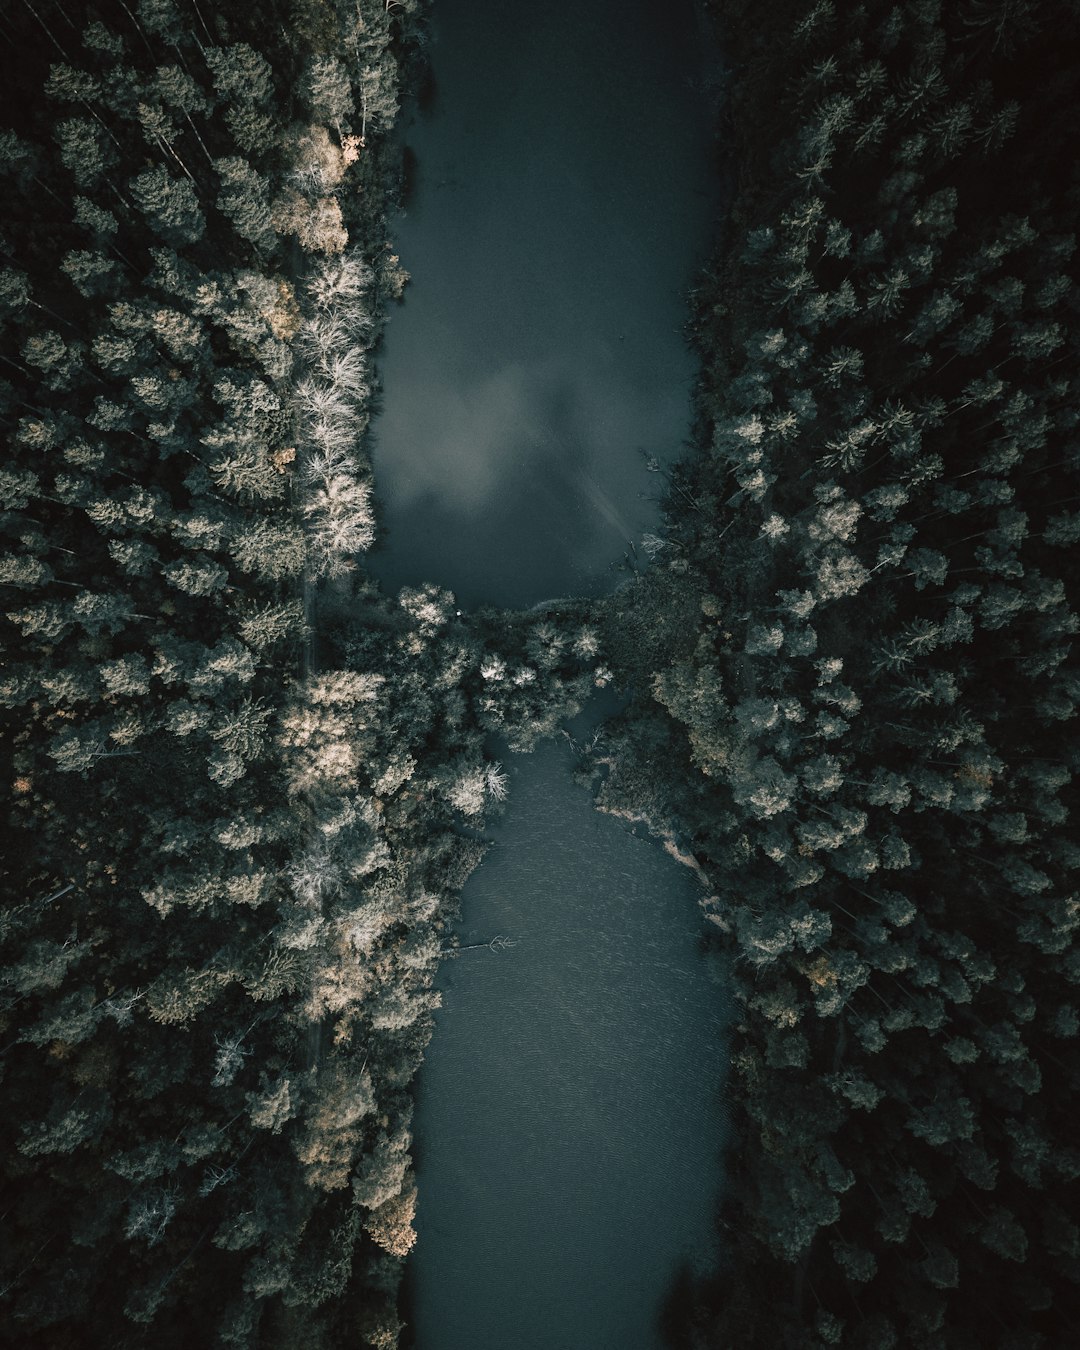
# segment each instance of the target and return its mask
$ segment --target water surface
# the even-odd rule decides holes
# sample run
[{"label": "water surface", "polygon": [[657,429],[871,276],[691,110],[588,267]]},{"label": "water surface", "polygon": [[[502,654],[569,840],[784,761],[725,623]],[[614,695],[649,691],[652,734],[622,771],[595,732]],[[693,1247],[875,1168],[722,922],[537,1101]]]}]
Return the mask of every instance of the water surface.
[{"label": "water surface", "polygon": [[718,964],[698,947],[700,883],[656,845],[594,809],[589,793],[572,783],[567,747],[549,742],[530,755],[509,759],[512,794],[504,817],[490,834],[498,842],[465,888],[462,944],[508,934],[517,944],[503,952],[470,951],[444,962],[439,980],[444,1002],[419,1083],[415,1135],[420,1199],[405,1315],[417,1350],[660,1350],[660,1316],[680,1268],[705,1273],[714,1261],[715,1205],[723,1131],[727,998],[715,980]]},{"label": "water surface", "polygon": [[467,604],[525,605],[554,595],[600,593],[609,585],[608,571],[656,520],[657,477],[646,470],[646,454],[670,462],[684,448],[694,363],[684,339],[687,293],[706,255],[713,212],[711,115],[704,93],[704,44],[689,0],[436,0],[431,58],[435,92],[430,108],[407,119],[403,135],[415,159],[415,181],[406,211],[391,225],[395,249],[413,278],[403,305],[392,310],[380,366],[385,398],[372,446],[386,546],[372,557],[373,568],[390,589],[435,578]]},{"label": "water surface", "polygon": [[[372,442],[385,539],[372,568],[388,589],[430,580],[453,590],[465,608],[484,602],[524,607],[556,595],[605,593],[621,558],[658,522],[658,479],[645,461],[676,459],[687,435],[694,364],[683,337],[687,291],[707,252],[713,212],[710,113],[704,93],[704,45],[688,0],[436,0],[431,55],[435,98],[404,127],[415,179],[407,210],[394,225],[394,246],[413,278],[403,305],[392,310],[380,366],[385,399]],[[445,1000],[416,1090],[417,1245],[408,1267],[404,1313],[415,1350],[658,1350],[661,1312],[680,1271],[710,1267],[721,1139],[726,999],[699,947],[698,882],[660,849],[595,811],[587,792],[573,783],[563,743],[512,760],[512,797],[493,852],[463,891],[462,942],[509,934],[518,945],[498,954],[476,950],[444,963],[439,979]]]}]

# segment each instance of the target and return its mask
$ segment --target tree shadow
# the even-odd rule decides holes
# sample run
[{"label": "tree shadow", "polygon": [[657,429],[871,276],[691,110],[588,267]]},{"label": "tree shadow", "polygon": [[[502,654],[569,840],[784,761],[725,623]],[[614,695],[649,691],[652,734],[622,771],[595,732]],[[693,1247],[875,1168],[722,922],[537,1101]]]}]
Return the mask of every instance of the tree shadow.
[{"label": "tree shadow", "polygon": [[693,1350],[700,1345],[700,1324],[703,1281],[693,1273],[688,1263],[683,1262],[676,1271],[665,1299],[658,1320],[658,1329],[662,1343],[667,1350]]},{"label": "tree shadow", "polygon": [[412,1260],[406,1260],[402,1278],[398,1291],[397,1305],[398,1315],[403,1325],[399,1340],[399,1350],[415,1350],[416,1344],[415,1321],[414,1311],[416,1294]]},{"label": "tree shadow", "polygon": [[418,188],[419,178],[419,160],[413,148],[407,144],[402,146],[400,166],[400,187],[398,197],[400,208],[407,210],[415,199]]},{"label": "tree shadow", "polygon": [[438,84],[431,61],[424,64],[415,81],[413,88],[413,96],[417,110],[425,120],[431,117],[436,108],[438,96]]}]

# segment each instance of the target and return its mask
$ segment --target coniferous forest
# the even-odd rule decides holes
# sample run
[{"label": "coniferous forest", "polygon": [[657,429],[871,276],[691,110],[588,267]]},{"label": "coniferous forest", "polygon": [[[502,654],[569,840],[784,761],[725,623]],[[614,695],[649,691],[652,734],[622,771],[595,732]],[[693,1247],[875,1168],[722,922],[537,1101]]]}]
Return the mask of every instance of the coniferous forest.
[{"label": "coniferous forest", "polygon": [[7,450],[0,476],[3,756],[0,1328],[19,1347],[396,1347],[401,1329],[398,1283],[413,1240],[412,1083],[432,1032],[435,970],[508,782],[488,738],[527,751],[610,685],[628,700],[580,760],[600,809],[649,827],[707,882],[703,922],[736,997],[729,1088],[735,1112],[716,1274],[684,1290],[672,1337],[684,1349],[1047,1350],[1074,1342],[1080,1322],[1080,1153],[1073,1124],[1080,1025],[1076,812],[1080,506],[1077,263],[1080,12],[1071,0],[709,0],[724,63],[717,135],[728,149],[718,243],[688,300],[687,331],[700,360],[692,447],[668,476],[663,526],[640,542],[649,560],[608,597],[467,613],[435,582],[386,595],[363,566],[380,527],[369,446],[380,333],[409,281],[387,223],[405,188],[395,116],[424,71],[428,6],[413,0],[14,0],[0,9],[0,400]]}]

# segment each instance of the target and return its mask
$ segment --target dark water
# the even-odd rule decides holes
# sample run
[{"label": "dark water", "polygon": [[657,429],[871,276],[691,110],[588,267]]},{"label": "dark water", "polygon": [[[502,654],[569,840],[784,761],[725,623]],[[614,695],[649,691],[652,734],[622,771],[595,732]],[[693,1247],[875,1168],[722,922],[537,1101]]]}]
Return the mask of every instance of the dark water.
[{"label": "dark water", "polygon": [[498,842],[464,891],[462,944],[508,934],[517,944],[503,952],[470,951],[444,963],[439,982],[444,1001],[419,1085],[415,1133],[420,1197],[406,1308],[417,1350],[654,1350],[664,1344],[658,1328],[663,1307],[679,1269],[708,1270],[712,1256],[725,1069],[726,994],[709,978],[719,967],[698,950],[697,881],[659,848],[593,808],[588,792],[572,784],[566,745],[551,743],[509,761],[511,795],[505,817],[490,834]]},{"label": "dark water", "polygon": [[[694,365],[683,339],[687,290],[707,251],[712,212],[710,114],[703,91],[704,51],[689,0],[435,0],[434,99],[404,130],[415,159],[415,186],[394,245],[413,277],[404,306],[393,311],[381,366],[385,407],[375,428],[375,471],[388,538],[373,567],[388,589],[430,580],[453,589],[462,603],[526,606],[555,595],[606,592],[629,543],[657,525],[657,476],[646,469],[645,454],[670,462],[683,449]],[[415,1350],[658,1350],[660,1314],[680,1272],[710,1266],[723,1118],[725,994],[699,950],[698,882],[659,848],[594,810],[587,792],[573,784],[564,743],[509,761],[512,796],[493,851],[463,892],[462,943],[509,934],[518,944],[504,952],[472,951],[442,965],[444,1004],[418,1085],[415,1137],[420,1200],[403,1310]]]},{"label": "dark water", "polygon": [[375,430],[374,459],[387,546],[371,560],[387,588],[436,579],[470,607],[481,600],[517,607],[556,595],[604,592],[609,570],[656,520],[657,477],[645,468],[646,453],[668,462],[680,453],[686,433],[694,362],[683,339],[687,293],[706,254],[714,212],[711,115],[704,91],[705,47],[689,0],[435,0],[434,98],[426,113],[413,115],[402,134],[415,157],[415,184],[406,213],[393,224],[394,246],[413,278],[405,304],[392,312],[381,367],[386,407]]}]

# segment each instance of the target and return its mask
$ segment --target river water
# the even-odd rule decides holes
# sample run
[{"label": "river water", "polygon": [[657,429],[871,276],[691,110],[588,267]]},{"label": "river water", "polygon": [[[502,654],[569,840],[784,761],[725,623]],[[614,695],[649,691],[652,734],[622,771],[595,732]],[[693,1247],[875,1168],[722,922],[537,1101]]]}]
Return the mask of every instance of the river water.
[{"label": "river water", "polygon": [[609,567],[656,522],[657,476],[646,471],[647,454],[669,463],[683,450],[695,362],[683,337],[687,291],[706,256],[715,209],[712,134],[702,38],[689,0],[435,0],[434,99],[403,133],[415,159],[415,179],[407,210],[393,225],[394,245],[413,281],[404,304],[391,312],[380,369],[385,399],[374,435],[376,478],[387,542],[369,561],[388,589],[435,579],[463,602],[523,606],[558,595],[601,593],[610,587]]},{"label": "river water", "polygon": [[[413,278],[403,305],[392,312],[380,367],[384,398],[372,446],[386,540],[370,561],[386,589],[432,580],[455,591],[461,605],[527,606],[556,595],[605,593],[622,558],[659,519],[647,456],[671,463],[687,436],[694,363],[683,339],[687,289],[707,252],[715,199],[705,46],[689,0],[434,0],[433,99],[407,115],[404,134],[415,169],[407,209],[394,226],[395,249]],[[516,945],[446,960],[438,979],[444,1002],[418,1083],[414,1133],[419,1189],[416,1249],[408,1264],[403,1313],[414,1350],[660,1350],[664,1309],[680,1275],[711,1266],[722,1134],[727,998],[700,946],[699,883],[657,846],[597,811],[572,777],[569,750],[562,741],[507,760],[512,796],[489,833],[496,846],[463,891],[459,937],[464,944],[507,934]]]},{"label": "river water", "polygon": [[593,809],[589,794],[571,783],[568,748],[552,742],[509,762],[511,794],[506,815],[490,833],[496,846],[465,888],[460,936],[463,945],[507,934],[517,945],[501,952],[469,951],[445,963],[439,980],[444,1002],[420,1077],[415,1132],[420,1201],[406,1315],[419,1350],[651,1350],[662,1345],[659,1320],[678,1273],[707,1271],[712,1263],[725,1067],[726,996],[709,978],[717,968],[698,948],[697,881],[658,847]]}]

